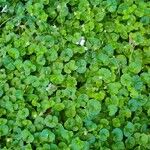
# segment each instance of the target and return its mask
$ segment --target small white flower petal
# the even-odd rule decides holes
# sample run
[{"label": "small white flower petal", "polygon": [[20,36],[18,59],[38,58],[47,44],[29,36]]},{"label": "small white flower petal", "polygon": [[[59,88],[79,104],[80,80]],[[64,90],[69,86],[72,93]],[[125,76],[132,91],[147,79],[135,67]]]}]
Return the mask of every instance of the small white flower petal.
[{"label": "small white flower petal", "polygon": [[86,47],[83,48],[87,51],[89,49]]},{"label": "small white flower petal", "polygon": [[7,138],[6,141],[9,142],[13,139],[10,138]]},{"label": "small white flower petal", "polygon": [[53,28],[57,29],[57,26],[55,25],[53,25]]},{"label": "small white flower petal", "polygon": [[85,40],[83,39],[81,39],[80,44],[82,46],[84,46]]},{"label": "small white flower petal", "polygon": [[7,12],[7,5],[5,5],[2,10],[1,12],[3,13]]},{"label": "small white flower petal", "polygon": [[57,87],[51,83],[50,82],[46,88],[46,91],[48,91],[52,89],[55,89]]},{"label": "small white flower petal", "polygon": [[84,131],[84,135],[87,135],[89,133],[86,131]]},{"label": "small white flower petal", "polygon": [[102,76],[99,76],[99,79],[102,79]]},{"label": "small white flower petal", "polygon": [[79,45],[79,42],[76,42],[77,45]]},{"label": "small white flower petal", "polygon": [[77,45],[84,46],[85,42],[85,38],[82,36],[79,41],[76,42]]},{"label": "small white flower petal", "polygon": [[46,91],[49,91],[49,89],[50,88],[46,87]]},{"label": "small white flower petal", "polygon": [[43,112],[42,112],[38,115],[41,116],[43,115]]}]

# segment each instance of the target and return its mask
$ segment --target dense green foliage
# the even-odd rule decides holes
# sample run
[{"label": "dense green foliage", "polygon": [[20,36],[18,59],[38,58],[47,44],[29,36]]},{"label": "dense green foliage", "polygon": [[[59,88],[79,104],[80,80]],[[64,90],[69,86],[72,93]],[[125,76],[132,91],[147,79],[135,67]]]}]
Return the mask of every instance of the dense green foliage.
[{"label": "dense green foliage", "polygon": [[150,56],[150,0],[44,0],[0,0],[0,150],[90,150],[146,150],[150,149]]}]

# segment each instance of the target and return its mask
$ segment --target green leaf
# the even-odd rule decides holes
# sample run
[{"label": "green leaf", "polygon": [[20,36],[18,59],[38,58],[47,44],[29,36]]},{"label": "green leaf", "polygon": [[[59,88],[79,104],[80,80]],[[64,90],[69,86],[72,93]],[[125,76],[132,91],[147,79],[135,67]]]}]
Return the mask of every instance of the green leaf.
[{"label": "green leaf", "polygon": [[108,87],[110,94],[112,94],[113,95],[118,94],[120,87],[121,89],[121,84],[118,82],[113,82],[115,83],[110,83],[109,82]]},{"label": "green leaf", "polygon": [[67,118],[74,117],[76,114],[76,109],[73,103],[70,103],[66,109],[65,113]]},{"label": "green leaf", "polygon": [[34,139],[33,135],[27,130],[25,128],[22,132],[22,137],[23,141],[26,141],[28,143],[32,143]]},{"label": "green leaf", "polygon": [[133,133],[135,129],[134,130],[134,125],[130,122],[128,122],[126,126],[124,128],[124,135],[127,137],[131,136]]},{"label": "green leaf", "polygon": [[44,131],[43,129],[41,133],[40,131],[40,139],[44,142],[53,142],[55,140],[55,136],[54,133],[47,129],[44,129]]},{"label": "green leaf", "polygon": [[87,104],[87,109],[86,107],[87,113],[87,117],[90,119],[92,119],[100,113],[101,109],[101,103],[97,100],[92,99],[88,101]]},{"label": "green leaf", "polygon": [[126,147],[132,149],[135,145],[136,143],[134,137],[131,136],[127,138],[125,142],[126,143]]},{"label": "green leaf", "polygon": [[65,106],[63,103],[56,103],[53,108],[55,111],[60,111],[64,110]]},{"label": "green leaf", "polygon": [[131,111],[135,111],[140,107],[140,103],[135,99],[130,99],[132,100],[129,100],[128,104]]},{"label": "green leaf", "polygon": [[20,110],[19,110],[17,114],[19,118],[25,119],[24,118],[28,117],[29,113],[29,112],[28,108],[24,108]]},{"label": "green leaf", "polygon": [[35,116],[34,124],[37,130],[42,130],[44,126],[44,118],[43,118],[39,116],[37,116],[36,118]]},{"label": "green leaf", "polygon": [[[105,9],[104,8],[100,8],[96,7],[95,10],[95,20],[99,22],[103,20],[106,14]],[[101,4],[101,2],[97,0],[92,0],[94,1],[90,0],[92,4],[93,2],[94,5],[98,5],[100,2]]]},{"label": "green leaf", "polygon": [[19,58],[19,54],[20,55],[18,50],[16,48],[12,48],[8,50],[8,52],[9,56],[10,56],[15,59]]},{"label": "green leaf", "polygon": [[47,55],[47,60],[50,62],[56,61],[58,57],[58,54],[56,49],[50,49]]},{"label": "green leaf", "polygon": [[113,136],[113,140],[116,141],[122,141],[123,137],[123,133],[121,129],[119,128],[115,128],[115,130],[114,128],[112,132]]},{"label": "green leaf", "polygon": [[99,75],[101,76],[104,81],[104,82],[109,83],[111,80],[112,74],[109,69],[103,68],[102,67],[99,71]]},{"label": "green leaf", "polygon": [[85,60],[81,59],[79,60],[78,60],[76,64],[77,66],[77,70],[75,70],[79,73],[84,73],[86,70],[86,66],[87,64]]},{"label": "green leaf", "polygon": [[112,149],[115,150],[124,150],[125,148],[124,143],[122,141],[118,141],[120,142],[117,142],[112,145]]},{"label": "green leaf", "polygon": [[69,74],[73,71],[77,69],[77,67],[74,60],[70,60],[64,67],[64,71]]},{"label": "green leaf", "polygon": [[109,116],[111,116],[116,115],[114,114],[118,111],[118,107],[115,105],[112,104],[108,106]]},{"label": "green leaf", "polygon": [[149,141],[149,135],[148,135],[144,133],[142,133],[140,139],[140,143],[142,144],[139,144],[145,146]]},{"label": "green leaf", "polygon": [[62,51],[60,56],[63,61],[66,62],[70,60],[73,55],[73,53],[72,49],[68,48]]},{"label": "green leaf", "polygon": [[16,91],[15,95],[17,99],[23,99],[23,93],[24,95],[23,91],[20,90],[16,90]]},{"label": "green leaf", "polygon": [[109,136],[110,136],[109,131],[110,130],[104,128],[102,129],[101,129],[99,133],[99,137],[101,141],[106,141]]},{"label": "green leaf", "polygon": [[58,118],[55,116],[47,115],[44,121],[46,125],[47,126],[51,128],[57,127],[56,126],[58,123]]},{"label": "green leaf", "polygon": [[59,73],[60,74],[56,74],[50,75],[50,79],[52,83],[57,84],[61,84],[64,80],[64,76],[63,75]]},{"label": "green leaf", "polygon": [[1,98],[4,93],[3,89],[0,87],[0,96]]},{"label": "green leaf", "polygon": [[5,136],[9,133],[9,129],[7,125],[2,124],[1,126],[0,124],[0,136]]},{"label": "green leaf", "polygon": [[85,150],[89,148],[89,144],[85,141],[80,140],[78,137],[76,138],[71,141],[71,142],[70,146],[72,150],[78,150],[85,149]]},{"label": "green leaf", "polygon": [[131,62],[129,65],[129,71],[133,73],[137,74],[141,71],[142,67],[142,64],[139,62]]},{"label": "green leaf", "polygon": [[15,68],[14,64],[12,63],[14,63],[12,59],[8,56],[5,56],[2,61],[2,62],[6,68],[6,69],[10,70],[14,70]]},{"label": "green leaf", "polygon": [[127,75],[126,73],[121,76],[121,81],[122,85],[126,86],[130,86],[132,82],[132,78],[128,73]]}]

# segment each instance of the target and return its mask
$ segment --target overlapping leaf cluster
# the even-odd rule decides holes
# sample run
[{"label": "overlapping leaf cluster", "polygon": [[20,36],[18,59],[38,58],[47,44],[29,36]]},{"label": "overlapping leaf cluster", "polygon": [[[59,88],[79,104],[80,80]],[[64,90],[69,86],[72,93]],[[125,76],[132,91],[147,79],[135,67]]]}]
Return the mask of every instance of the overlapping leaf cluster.
[{"label": "overlapping leaf cluster", "polygon": [[[47,0],[0,0],[0,104],[0,150],[30,150],[34,149],[41,150],[129,150],[127,149],[144,150],[150,149],[150,96],[149,94],[150,82],[150,2],[147,0]],[[85,40],[80,43],[82,38]]]}]

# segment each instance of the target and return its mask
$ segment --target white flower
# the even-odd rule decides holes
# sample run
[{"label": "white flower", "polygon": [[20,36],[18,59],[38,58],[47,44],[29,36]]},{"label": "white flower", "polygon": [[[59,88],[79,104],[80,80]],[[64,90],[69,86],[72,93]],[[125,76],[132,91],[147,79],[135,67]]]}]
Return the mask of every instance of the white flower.
[{"label": "white flower", "polygon": [[7,138],[6,141],[9,142],[13,139],[10,138]]},{"label": "white flower", "polygon": [[56,86],[51,83],[50,82],[46,88],[46,91],[48,91],[55,88],[55,87]]},{"label": "white flower", "polygon": [[42,116],[43,114],[43,112],[40,112],[39,116]]},{"label": "white flower", "polygon": [[78,42],[75,43],[82,46],[84,46],[85,42],[85,38],[82,36]]},{"label": "white flower", "polygon": [[84,131],[84,135],[87,135],[89,133],[86,131]]},{"label": "white flower", "polygon": [[7,12],[8,8],[7,10],[7,5],[5,5],[2,10],[1,12],[3,13]]},{"label": "white flower", "polygon": [[37,116],[37,114],[34,114],[33,117],[36,118]]},{"label": "white flower", "polygon": [[81,26],[83,32],[84,30],[85,32],[85,25],[84,24]]},{"label": "white flower", "polygon": [[57,5],[57,9],[60,10],[61,10],[61,6],[59,5]]},{"label": "white flower", "polygon": [[87,51],[89,49],[86,47],[83,48]]},{"label": "white flower", "polygon": [[19,20],[16,25],[17,26],[21,25],[20,24]]},{"label": "white flower", "polygon": [[57,28],[57,26],[55,25],[53,25],[53,28]]},{"label": "white flower", "polygon": [[99,76],[99,79],[102,79],[102,76]]},{"label": "white flower", "polygon": [[107,89],[107,86],[104,86],[104,89]]},{"label": "white flower", "polygon": [[29,40],[27,43],[26,41],[26,46],[30,45]]}]

